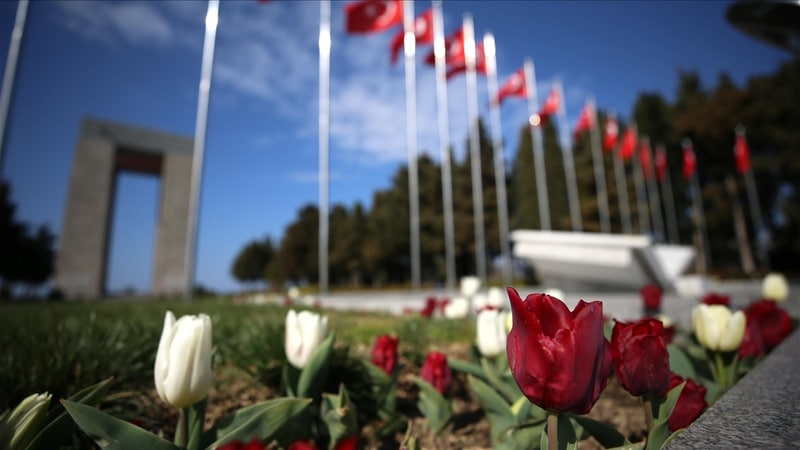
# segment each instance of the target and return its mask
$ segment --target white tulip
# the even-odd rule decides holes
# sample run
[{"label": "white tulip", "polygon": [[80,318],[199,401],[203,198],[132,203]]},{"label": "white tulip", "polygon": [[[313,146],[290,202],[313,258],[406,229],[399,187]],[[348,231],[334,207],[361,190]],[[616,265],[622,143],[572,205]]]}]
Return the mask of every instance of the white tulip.
[{"label": "white tulip", "polygon": [[473,311],[478,312],[483,310],[488,307],[488,299],[487,295],[480,293],[476,293],[472,298],[472,305]]},{"label": "white tulip", "polygon": [[296,301],[301,296],[301,292],[299,288],[297,286],[293,286],[288,289],[287,294],[288,298],[293,301]]},{"label": "white tulip", "polygon": [[762,295],[764,298],[778,302],[787,301],[789,288],[785,276],[779,273],[768,273],[762,281]]},{"label": "white tulip", "polygon": [[497,310],[485,310],[477,315],[477,346],[482,355],[490,357],[496,356],[505,351],[506,351],[506,341],[507,335],[505,327],[506,318],[504,314]]},{"label": "white tulip", "polygon": [[12,450],[26,448],[40,431],[45,422],[49,405],[52,395],[46,392],[42,394],[32,394],[21,401],[10,413],[7,410],[0,418],[0,448],[7,448]]},{"label": "white tulip", "polygon": [[444,308],[443,313],[444,317],[448,319],[460,319],[469,316],[469,302],[466,298],[462,297],[456,297],[449,302]]},{"label": "white tulip", "polygon": [[291,309],[287,314],[286,319],[285,350],[287,358],[292,365],[299,369],[304,368],[310,359],[314,352],[320,345],[327,335],[327,326],[328,320],[327,316],[321,316],[309,311],[302,311],[298,313]]},{"label": "white tulip", "polygon": [[159,396],[164,402],[177,408],[184,408],[190,406],[206,397],[213,381],[213,374],[211,366],[212,334],[211,320],[207,314],[183,316],[176,321],[172,312],[168,311],[165,316],[163,329],[157,352],[154,371],[155,386]]},{"label": "white tulip", "polygon": [[488,289],[487,298],[487,304],[492,307],[496,309],[502,309],[509,305],[509,302],[507,294],[505,290],[498,287],[492,287]]},{"label": "white tulip", "polygon": [[692,310],[692,326],[698,340],[702,346],[713,351],[719,351],[726,352],[738,349],[744,336],[746,323],[746,317],[742,311],[732,312],[723,305],[713,305],[699,304]]},{"label": "white tulip", "polygon": [[473,296],[477,293],[481,286],[481,282],[479,278],[475,276],[466,276],[461,278],[460,283],[461,295],[468,298]]}]

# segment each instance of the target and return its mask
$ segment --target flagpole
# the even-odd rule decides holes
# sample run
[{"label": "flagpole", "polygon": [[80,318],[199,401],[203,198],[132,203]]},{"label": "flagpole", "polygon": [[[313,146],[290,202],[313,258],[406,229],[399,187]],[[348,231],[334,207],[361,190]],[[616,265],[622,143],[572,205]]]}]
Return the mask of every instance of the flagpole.
[{"label": "flagpole", "polygon": [[618,132],[618,141],[616,146],[612,151],[612,159],[614,167],[616,186],[617,184],[617,198],[620,215],[621,229],[624,234],[633,234],[629,197],[628,196],[628,186],[624,160],[621,154],[621,140]]},{"label": "flagpole", "polygon": [[319,50],[319,138],[319,206],[318,253],[319,289],[321,294],[327,294],[329,289],[328,277],[329,273],[328,261],[329,241],[329,165],[330,91],[330,50],[331,46],[330,23],[330,0],[320,0],[320,28],[318,44]]},{"label": "flagpole", "polygon": [[629,126],[633,131],[635,137],[634,152],[631,159],[637,205],[637,213],[639,221],[639,232],[646,235],[650,234],[650,225],[646,190],[642,173],[640,161],[635,160],[640,157],[639,153],[641,150],[638,140],[638,134],[635,122],[632,122]]},{"label": "flagpole", "polygon": [[542,135],[540,119],[537,114],[538,104],[535,69],[532,59],[526,59],[524,63],[524,68],[526,88],[528,95],[529,124],[532,140],[532,148],[534,160],[540,223],[540,229],[546,231],[551,230],[549,201]]},{"label": "flagpole", "polygon": [[[768,269],[770,264],[766,248],[767,231],[764,227],[758,195],[752,168],[750,166],[743,174],[754,230],[756,241],[757,256],[763,268]],[[745,140],[746,128],[740,124],[735,129],[735,134]]]},{"label": "flagpole", "polygon": [[3,80],[2,87],[0,91],[0,178],[2,178],[2,172],[5,153],[5,133],[16,71],[21,41],[23,36],[27,13],[28,5],[28,0],[19,0],[14,25],[11,36]]},{"label": "flagpole", "polygon": [[446,73],[444,33],[441,5],[441,0],[434,0],[432,4],[433,12],[435,71],[437,95],[437,104],[440,146],[442,182],[443,210],[445,246],[446,287],[453,290],[456,286],[456,278],[453,206],[452,179],[451,171],[449,118]]},{"label": "flagpole", "polygon": [[647,186],[647,197],[649,201],[649,205],[655,238],[656,242],[663,242],[665,238],[664,224],[661,212],[661,207],[655,177],[653,156],[650,145],[649,137],[645,136],[644,139],[646,145],[639,150],[647,153],[646,157],[650,164],[648,171],[644,176]]},{"label": "flagpole", "polygon": [[510,285],[512,278],[512,261],[510,253],[508,209],[506,188],[505,161],[502,134],[501,118],[499,108],[499,103],[493,100],[497,98],[498,90],[495,43],[492,33],[485,33],[484,38],[484,50],[486,61],[487,82],[488,90],[494,153],[494,162],[495,180],[498,208],[499,234],[502,259],[502,277],[505,285]]},{"label": "flagpole", "polygon": [[469,134],[471,161],[474,229],[475,237],[476,274],[484,285],[487,277],[486,258],[486,249],[484,232],[483,195],[480,147],[479,117],[477,95],[476,57],[473,23],[471,15],[467,13],[463,18],[464,40],[464,49],[466,66],[467,108],[470,129]]},{"label": "flagpole", "polygon": [[409,204],[411,272],[412,290],[419,290],[421,282],[420,251],[419,220],[418,170],[417,161],[417,136],[415,50],[416,45],[414,29],[414,0],[403,0],[404,12],[403,18],[404,26],[405,74],[406,100],[406,129],[407,133],[406,140],[408,155],[409,173],[408,177],[409,187]]},{"label": "flagpole", "polygon": [[666,159],[666,149],[664,143],[659,143],[656,150],[656,154],[663,154],[665,159],[665,170],[664,179],[661,184],[662,188],[662,194],[664,201],[664,206],[667,218],[667,231],[668,241],[674,244],[678,244],[680,240],[678,232],[677,217],[674,202],[673,192],[671,182],[671,177],[668,163]]},{"label": "flagpole", "polygon": [[581,232],[583,228],[580,207],[572,147],[572,143],[569,134],[569,125],[567,120],[565,100],[563,85],[560,79],[555,80],[555,86],[558,91],[560,102],[558,111],[559,123],[560,121],[559,130],[561,137],[562,154],[564,165],[573,232]]},{"label": "flagpole", "polygon": [[198,104],[194,139],[193,144],[193,154],[188,211],[188,224],[187,229],[185,262],[186,298],[191,298],[194,281],[194,274],[196,267],[197,228],[199,212],[199,200],[202,175],[208,111],[217,26],[218,26],[219,0],[209,0],[205,22],[205,34],[201,68],[201,76],[198,91]]},{"label": "flagpole", "polygon": [[[693,235],[693,240],[698,253],[696,260],[696,269],[698,273],[705,274],[711,266],[711,256],[704,216],[704,209],[702,199],[702,193],[696,168],[689,178],[690,188],[690,196],[692,200],[693,214],[695,229]],[[689,150],[693,153],[692,143],[689,138],[682,139],[682,147]]]},{"label": "flagpole", "polygon": [[588,104],[591,109],[592,119],[593,125],[590,129],[591,148],[592,152],[595,176],[599,216],[602,234],[611,232],[607,190],[606,183],[605,170],[599,130],[599,123],[594,96],[588,97]]}]

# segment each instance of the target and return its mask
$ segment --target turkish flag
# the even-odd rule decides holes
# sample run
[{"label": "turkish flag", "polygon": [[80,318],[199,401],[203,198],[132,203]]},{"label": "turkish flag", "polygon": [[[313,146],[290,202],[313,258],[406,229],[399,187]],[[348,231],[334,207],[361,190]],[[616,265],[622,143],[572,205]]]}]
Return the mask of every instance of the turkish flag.
[{"label": "turkish flag", "polygon": [[[457,63],[465,60],[464,45],[463,26],[444,39],[444,43],[445,49],[445,62],[448,66],[453,63]],[[423,61],[429,65],[435,65],[435,55],[432,50]]]},{"label": "turkish flag", "polygon": [[[482,42],[475,45],[475,69],[477,73],[486,75],[486,63],[483,43]],[[458,74],[466,72],[466,58],[465,58],[448,63],[447,67],[446,78],[448,80],[452,77]]]},{"label": "turkish flag", "polygon": [[554,88],[553,88],[546,99],[544,104],[539,112],[539,115],[542,121],[551,115],[556,113],[559,111],[561,102],[559,92]]},{"label": "turkish flag", "polygon": [[684,143],[682,152],[683,160],[683,174],[684,178],[688,180],[691,179],[695,172],[696,168],[696,159],[691,143],[686,142],[688,143]]},{"label": "turkish flag", "polygon": [[[433,10],[429,9],[421,15],[415,18],[414,25],[414,32],[416,45],[433,44]],[[401,29],[394,37],[391,43],[391,63],[394,64],[397,62],[400,51],[403,48],[405,31]]]},{"label": "turkish flag", "polygon": [[734,148],[734,156],[736,165],[738,172],[743,174],[747,172],[751,169],[750,156],[750,150],[743,131],[742,133],[737,133]]},{"label": "turkish flag", "polygon": [[590,130],[594,124],[594,116],[593,109],[590,103],[586,103],[582,109],[580,113],[574,130],[574,134],[577,139],[580,133]]},{"label": "turkish flag", "polygon": [[363,0],[345,5],[346,27],[346,32],[356,34],[371,33],[384,31],[403,23],[403,5],[401,0]]},{"label": "turkish flag", "polygon": [[653,167],[651,151],[649,142],[648,138],[641,141],[639,149],[639,162],[645,178],[649,180],[653,177]]},{"label": "turkish flag", "polygon": [[628,128],[623,136],[621,145],[619,149],[619,157],[624,161],[626,161],[632,157],[635,151],[636,147],[636,137],[632,129]]},{"label": "turkish flag", "polygon": [[608,116],[606,119],[606,123],[604,129],[603,143],[603,147],[604,151],[609,152],[613,151],[616,146],[618,142],[619,130],[617,123],[616,118],[612,116]]},{"label": "turkish flag", "polygon": [[520,68],[510,76],[499,90],[497,96],[494,100],[494,104],[500,105],[506,97],[518,97],[525,98],[528,96],[524,68]]},{"label": "turkish flag", "polygon": [[666,152],[663,146],[659,146],[656,150],[654,159],[655,169],[655,175],[658,182],[663,182],[666,178],[668,167]]}]

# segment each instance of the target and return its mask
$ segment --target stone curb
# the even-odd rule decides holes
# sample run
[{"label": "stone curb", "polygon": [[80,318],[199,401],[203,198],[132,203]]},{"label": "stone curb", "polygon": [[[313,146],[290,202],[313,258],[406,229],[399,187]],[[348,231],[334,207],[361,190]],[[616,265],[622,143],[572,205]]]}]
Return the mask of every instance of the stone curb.
[{"label": "stone curb", "polygon": [[727,449],[742,448],[800,448],[800,331],[796,330],[788,337],[749,373],[736,384],[666,448],[670,450],[721,448]]}]

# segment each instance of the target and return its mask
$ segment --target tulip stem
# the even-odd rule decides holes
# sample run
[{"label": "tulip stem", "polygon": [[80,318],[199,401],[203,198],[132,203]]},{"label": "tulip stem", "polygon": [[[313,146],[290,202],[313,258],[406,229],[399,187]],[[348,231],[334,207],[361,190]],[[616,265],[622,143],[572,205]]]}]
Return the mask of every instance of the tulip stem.
[{"label": "tulip stem", "polygon": [[558,412],[548,412],[547,425],[548,446],[548,450],[558,450]]},{"label": "tulip stem", "polygon": [[175,433],[174,444],[181,448],[186,448],[187,443],[188,429],[188,408],[179,408],[179,413],[178,420]]},{"label": "tulip stem", "polygon": [[728,382],[726,374],[725,365],[722,352],[716,350],[715,355],[717,382],[722,389],[728,389]]},{"label": "tulip stem", "polygon": [[649,399],[644,399],[643,397],[644,403],[645,414],[647,433],[649,434],[653,427],[653,418],[654,414],[653,407],[653,402]]}]

